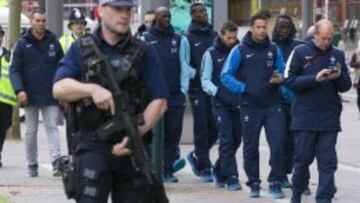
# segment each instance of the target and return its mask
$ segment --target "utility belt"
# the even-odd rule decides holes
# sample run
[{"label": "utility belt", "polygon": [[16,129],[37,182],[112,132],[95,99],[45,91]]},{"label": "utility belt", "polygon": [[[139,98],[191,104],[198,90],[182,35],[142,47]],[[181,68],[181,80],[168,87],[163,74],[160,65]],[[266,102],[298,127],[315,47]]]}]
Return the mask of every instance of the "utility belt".
[{"label": "utility belt", "polygon": [[[80,157],[76,154],[77,155],[73,155],[65,156],[61,157],[61,161],[62,179],[65,193],[68,199],[77,199],[81,195],[85,195],[93,198],[97,198],[100,196],[101,188],[98,186],[87,185],[86,182],[88,181],[81,181],[81,179],[91,181],[89,182],[98,183],[100,174],[98,171],[88,168],[81,168]],[[150,187],[150,186],[145,179],[145,177],[140,176],[125,183],[121,183],[120,189],[131,189],[145,187]]]}]

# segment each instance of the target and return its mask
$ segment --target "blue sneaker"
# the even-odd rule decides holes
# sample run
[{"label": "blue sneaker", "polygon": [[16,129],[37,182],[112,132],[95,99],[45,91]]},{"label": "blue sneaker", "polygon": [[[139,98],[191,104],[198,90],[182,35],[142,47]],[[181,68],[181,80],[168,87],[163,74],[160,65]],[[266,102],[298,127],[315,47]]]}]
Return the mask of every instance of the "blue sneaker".
[{"label": "blue sneaker", "polygon": [[272,198],[276,199],[280,199],[284,198],[285,195],[284,194],[282,190],[282,187],[280,182],[276,181],[272,183],[271,183],[269,187],[268,193],[270,194]]},{"label": "blue sneaker", "polygon": [[213,178],[215,183],[215,187],[218,188],[223,188],[225,187],[225,183],[221,178],[216,175],[215,171],[213,171]]},{"label": "blue sneaker", "polygon": [[227,189],[231,191],[235,191],[243,189],[242,188],[240,184],[237,176],[232,176],[227,182]]},{"label": "blue sneaker", "polygon": [[198,165],[196,157],[195,159],[194,151],[190,152],[187,156],[187,159],[190,164],[192,171],[196,176],[200,176],[200,171],[198,169]]},{"label": "blue sneaker", "polygon": [[309,187],[307,186],[303,192],[303,195],[310,196],[311,195],[311,191]]},{"label": "blue sneaker", "polygon": [[205,168],[207,169],[203,169],[200,173],[200,177],[203,182],[213,182],[213,178],[211,168]]},{"label": "blue sneaker", "polygon": [[166,183],[177,183],[178,181],[178,180],[173,174],[169,173],[163,173],[162,176],[163,182]]},{"label": "blue sneaker", "polygon": [[177,159],[173,164],[173,172],[175,173],[179,171],[185,167],[186,163],[185,159]]},{"label": "blue sneaker", "polygon": [[292,188],[292,184],[290,182],[287,177],[283,177],[285,178],[280,181],[282,188]]},{"label": "blue sneaker", "polygon": [[257,198],[260,197],[260,184],[257,182],[253,182],[250,186],[250,192],[249,197],[253,198]]}]

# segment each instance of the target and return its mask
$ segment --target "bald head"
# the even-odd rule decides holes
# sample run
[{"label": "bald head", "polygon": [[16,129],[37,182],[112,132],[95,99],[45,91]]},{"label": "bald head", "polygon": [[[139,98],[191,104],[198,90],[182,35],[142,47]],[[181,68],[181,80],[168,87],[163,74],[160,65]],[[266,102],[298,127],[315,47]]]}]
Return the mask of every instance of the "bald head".
[{"label": "bald head", "polygon": [[171,14],[169,9],[166,7],[160,7],[155,10],[155,21],[159,28],[165,28],[169,27],[171,18]]},{"label": "bald head", "polygon": [[334,27],[332,22],[328,20],[324,19],[323,19],[319,21],[315,24],[315,31],[314,29],[315,33],[314,31],[315,34],[321,32],[329,32],[333,33],[334,31]]},{"label": "bald head", "polygon": [[316,45],[319,49],[324,51],[331,47],[332,43],[333,35],[334,31],[334,27],[332,22],[324,19],[319,21],[315,24],[314,41]]}]

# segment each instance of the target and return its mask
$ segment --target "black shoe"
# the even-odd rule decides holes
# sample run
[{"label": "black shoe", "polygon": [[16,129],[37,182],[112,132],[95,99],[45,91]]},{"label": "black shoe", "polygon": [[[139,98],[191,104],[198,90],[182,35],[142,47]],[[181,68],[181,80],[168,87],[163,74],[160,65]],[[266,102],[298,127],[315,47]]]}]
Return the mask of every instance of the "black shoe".
[{"label": "black shoe", "polygon": [[256,198],[260,197],[260,183],[256,182],[255,182],[251,184],[250,187],[250,189],[251,187],[249,196],[252,198]]},{"label": "black shoe", "polygon": [[52,163],[53,171],[53,175],[54,177],[58,177],[61,176],[60,163],[60,158],[56,160]]},{"label": "black shoe", "polygon": [[32,165],[28,165],[28,175],[31,177],[37,177],[38,175],[38,165],[36,164]]},{"label": "black shoe", "polygon": [[303,194],[303,195],[310,196],[311,195],[311,191],[309,187],[308,186],[304,189]]},{"label": "black shoe", "polygon": [[177,183],[178,181],[178,179],[172,174],[174,173],[163,173],[162,176],[163,182],[166,183]]},{"label": "black shoe", "polygon": [[19,122],[24,122],[25,120],[25,115],[21,115],[23,116],[20,116],[19,120],[21,121]]},{"label": "black shoe", "polygon": [[269,187],[268,192],[272,198],[276,199],[280,199],[284,198],[285,195],[284,194],[282,190],[282,187],[280,182],[276,181],[272,183],[270,183]]},{"label": "black shoe", "polygon": [[2,166],[2,158],[0,154],[0,169]]},{"label": "black shoe", "polygon": [[291,200],[290,198],[290,203],[301,203],[301,196],[296,195],[292,195]]}]

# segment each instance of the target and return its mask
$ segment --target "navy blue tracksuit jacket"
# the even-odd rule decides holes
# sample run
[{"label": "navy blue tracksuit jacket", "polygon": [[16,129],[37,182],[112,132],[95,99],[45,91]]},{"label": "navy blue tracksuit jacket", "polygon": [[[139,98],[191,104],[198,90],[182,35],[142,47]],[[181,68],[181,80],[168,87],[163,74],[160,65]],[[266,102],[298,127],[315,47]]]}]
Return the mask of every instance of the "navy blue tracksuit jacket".
[{"label": "navy blue tracksuit jacket", "polygon": [[203,56],[201,78],[202,85],[204,92],[213,97],[212,100],[213,114],[217,127],[219,142],[219,158],[216,162],[214,168],[214,173],[218,181],[226,182],[234,178],[238,178],[238,172],[236,158],[236,152],[240,145],[241,141],[241,131],[239,94],[233,93],[222,84],[220,80],[221,72],[226,59],[232,48],[227,47],[219,37],[214,41],[214,45],[207,50]]},{"label": "navy blue tracksuit jacket", "polygon": [[[317,48],[313,40],[308,40],[306,44],[298,47],[291,53],[286,67],[285,76],[287,85],[295,92],[295,99],[293,105],[293,110],[292,129],[295,135],[295,143],[294,170],[292,179],[293,185],[293,195],[300,197],[309,182],[308,169],[315,156],[318,164],[319,176],[319,183],[316,195],[316,199],[317,203],[330,203],[336,191],[334,175],[337,168],[336,142],[338,133],[341,129],[340,122],[340,116],[342,109],[341,99],[337,92],[345,92],[351,88],[351,82],[348,69],[345,63],[344,53],[336,48],[332,47],[324,51]],[[341,68],[341,77],[332,80],[316,81],[316,76],[319,71],[326,68],[335,68],[333,67]]]},{"label": "navy blue tracksuit jacket", "polygon": [[179,53],[181,42],[181,36],[175,33],[172,26],[166,29],[159,29],[155,23],[149,31],[143,34],[143,39],[154,47],[161,60],[162,68],[164,76],[170,95],[168,102],[168,108],[165,114],[165,123],[164,154],[164,173],[173,173],[174,170],[173,165],[176,160],[180,158],[180,152],[179,143],[182,132],[182,126],[185,107],[185,96],[181,91],[181,75],[182,73]]},{"label": "navy blue tracksuit jacket", "polygon": [[190,78],[188,93],[191,105],[194,123],[194,146],[195,148],[194,153],[197,159],[197,170],[201,171],[205,169],[211,169],[212,165],[209,156],[209,151],[217,139],[217,134],[214,120],[211,113],[212,109],[210,97],[203,92],[202,89],[200,79],[200,70],[202,58],[204,53],[212,44],[217,34],[213,29],[211,25],[208,25],[201,27],[192,22],[187,31],[184,49],[187,50],[185,59],[189,61],[182,62],[182,66],[187,66]]},{"label": "navy blue tracksuit jacket", "polygon": [[14,48],[10,65],[10,76],[14,90],[17,92],[24,90],[27,94],[28,98],[28,105],[56,105],[57,103],[52,95],[52,82],[57,68],[57,64],[63,56],[63,52],[59,43],[54,34],[47,30],[43,39],[39,40],[34,37],[32,33],[32,29],[30,28],[19,38]]},{"label": "navy blue tracksuit jacket", "polygon": [[[345,60],[344,53],[333,47],[323,53],[317,48],[312,40],[305,43],[305,46],[300,46],[294,50],[290,57],[286,68],[285,75],[287,85],[294,91],[296,95],[294,103],[293,112],[294,113],[292,125],[292,130],[331,130],[340,131],[340,115],[342,108],[341,100],[337,92],[346,92],[351,86],[351,81]],[[339,79],[331,81],[316,82],[315,78],[317,73],[324,68],[332,68],[338,65],[337,64],[341,66],[342,73]],[[311,59],[317,56],[316,55],[319,55],[314,63]],[[311,63],[307,66],[304,64]]]},{"label": "navy blue tracksuit jacket", "polygon": [[[294,99],[294,93],[285,85],[281,85],[280,89],[282,93],[281,98],[281,103],[283,104],[283,108],[285,116],[285,123],[286,121],[285,127],[284,150],[284,154],[285,172],[288,174],[292,173],[293,166],[294,144],[295,146],[294,140],[294,136],[290,129],[291,123],[292,114],[291,109],[291,105]],[[272,40],[280,49],[284,57],[285,63],[287,60],[294,48],[304,43],[301,41],[293,40],[295,33],[290,34],[288,39],[282,39],[274,29],[273,36]],[[287,180],[286,174],[283,180]]]},{"label": "navy blue tracksuit jacket", "polygon": [[268,178],[269,182],[279,181],[284,172],[283,163],[278,161],[283,159],[284,116],[280,103],[280,96],[279,85],[270,84],[269,82],[275,70],[282,74],[284,67],[284,62],[280,49],[266,38],[263,43],[255,42],[252,38],[250,31],[244,37],[239,45],[233,48],[226,62],[221,75],[221,80],[225,86],[234,92],[241,94],[240,101],[240,111],[242,130],[244,145],[244,165],[245,171],[248,177],[248,185],[261,181],[259,177],[259,154],[258,150],[259,144],[259,137],[262,126],[264,126],[271,153],[270,162],[272,169]]}]

